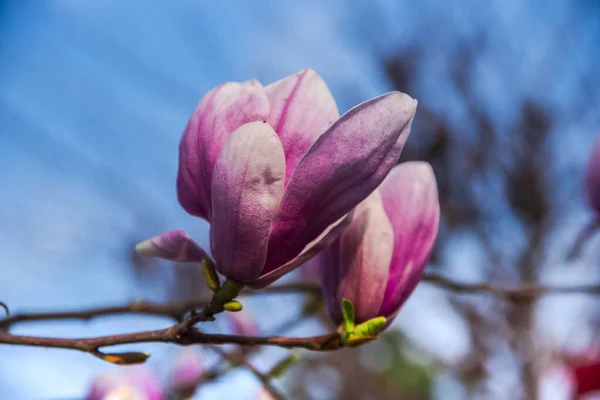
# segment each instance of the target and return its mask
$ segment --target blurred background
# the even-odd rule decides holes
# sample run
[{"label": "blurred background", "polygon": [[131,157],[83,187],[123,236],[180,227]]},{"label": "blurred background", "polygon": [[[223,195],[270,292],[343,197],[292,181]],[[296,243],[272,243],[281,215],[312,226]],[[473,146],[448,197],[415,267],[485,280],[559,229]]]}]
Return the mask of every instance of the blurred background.
[{"label": "blurred background", "polygon": [[[306,0],[302,1],[182,0],[178,2],[122,0],[0,0],[0,297],[14,312],[60,310],[119,304],[136,299],[159,301],[179,300],[199,295],[204,285],[195,266],[139,260],[132,252],[134,243],[167,230],[183,228],[207,249],[208,224],[185,213],[177,203],[175,189],[178,141],[189,116],[204,93],[222,82],[255,78],[266,84],[310,66],[326,80],[342,111],[388,90],[399,89],[420,100],[416,121],[402,160],[419,159],[431,162],[438,178],[443,219],[439,239],[428,270],[461,282],[572,284],[600,282],[600,234],[592,238],[571,261],[566,256],[580,232],[593,217],[581,196],[581,176],[592,144],[600,134],[600,3],[592,0],[493,0],[489,1],[401,0]],[[598,296],[560,295],[517,301],[493,295],[453,294],[425,282],[421,283],[383,339],[359,348],[325,354],[309,353],[276,385],[294,399],[569,399],[568,376],[563,373],[563,360],[596,347],[600,320]],[[0,346],[0,399],[82,399],[97,373],[117,368],[81,352]],[[71,337],[125,332],[169,326],[165,318],[120,316],[77,322],[22,324],[14,330],[19,333]],[[245,311],[265,335],[290,320],[305,304],[299,295],[247,299]],[[240,369],[198,389],[194,399],[254,399],[261,386],[251,374]],[[165,380],[180,349],[167,345],[125,346],[153,354],[146,365]],[[295,325],[288,335],[307,336],[333,329],[319,312]],[[266,348],[250,357],[257,368],[267,371],[287,351]],[[206,325],[214,332],[231,329],[225,320]],[[198,349],[207,366],[219,360],[209,351]],[[286,280],[307,279],[300,271]]]}]

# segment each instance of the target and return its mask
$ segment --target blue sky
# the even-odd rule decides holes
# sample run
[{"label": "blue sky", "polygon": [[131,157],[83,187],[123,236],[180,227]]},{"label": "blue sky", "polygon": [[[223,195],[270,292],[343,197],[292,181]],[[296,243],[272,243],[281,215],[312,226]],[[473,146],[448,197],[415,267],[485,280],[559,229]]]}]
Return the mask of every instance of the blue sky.
[{"label": "blue sky", "polygon": [[[126,274],[122,238],[136,236],[140,220],[161,229],[184,228],[206,246],[208,225],[186,215],[177,204],[174,187],[179,136],[201,95],[223,81],[256,78],[266,84],[308,66],[318,71],[329,85],[342,110],[390,89],[367,38],[386,38],[375,43],[383,54],[421,40],[429,43],[426,67],[433,78],[419,82],[431,95],[427,102],[463,125],[462,110],[445,78],[447,59],[459,40],[475,40],[491,19],[497,24],[491,35],[491,50],[480,56],[473,80],[483,107],[496,111],[499,126],[509,119],[513,99],[537,95],[559,115],[572,115],[569,106],[580,93],[573,90],[576,81],[598,67],[597,44],[600,30],[594,6],[569,7],[567,1],[533,2],[524,5],[519,0],[493,1],[483,10],[470,0],[457,7],[439,1],[413,2],[377,1],[389,23],[385,31],[351,10],[362,8],[360,1],[351,9],[342,0],[290,2],[256,1],[251,2],[183,0],[166,7],[165,3],[109,0],[35,2],[7,0],[0,4],[0,230],[0,297],[15,310],[36,310],[118,303],[142,296],[159,300],[163,294],[144,291]],[[0,351],[0,375],[14,399],[52,399],[82,396],[95,373],[108,367],[105,363],[75,352],[2,347]],[[442,292],[422,286],[408,304],[397,324],[414,338],[429,337],[422,344],[450,363],[468,351],[467,331],[461,318],[450,308]],[[594,129],[598,128],[598,113],[578,109],[580,118],[567,118],[561,128],[571,140],[560,140],[555,166],[559,173],[580,171]],[[118,318],[85,324],[71,323],[23,327],[20,332],[59,335],[88,335],[166,326],[167,320]],[[234,378],[201,393],[200,398],[210,398],[216,390],[224,397],[244,386],[250,400],[257,385],[249,374],[239,373]],[[457,265],[476,262],[478,255],[467,234],[446,257]],[[172,354],[170,346],[142,346],[153,354],[151,365],[158,368]],[[569,43],[573,58],[545,58],[558,43]],[[449,33],[435,39],[426,34],[433,23]],[[509,87],[493,66],[499,65],[515,79]],[[580,206],[569,221],[573,229],[586,215]],[[452,270],[462,279],[478,279],[477,271]],[[452,346],[445,346],[448,335],[431,334],[443,330],[454,333]],[[580,84],[600,93],[598,80]],[[550,82],[543,91],[538,90],[540,81]]]}]

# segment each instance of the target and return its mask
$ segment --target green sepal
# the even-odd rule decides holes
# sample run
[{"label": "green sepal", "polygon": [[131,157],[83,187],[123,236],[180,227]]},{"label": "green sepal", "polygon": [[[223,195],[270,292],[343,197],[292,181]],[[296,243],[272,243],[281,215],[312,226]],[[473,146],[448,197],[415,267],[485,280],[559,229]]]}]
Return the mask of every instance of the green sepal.
[{"label": "green sepal", "polygon": [[363,337],[359,338],[349,338],[345,339],[344,344],[347,347],[356,347],[358,346],[374,340],[378,338],[376,337]]},{"label": "green sepal", "polygon": [[233,300],[224,304],[223,307],[226,311],[233,312],[238,312],[242,310],[243,309],[243,305],[239,302],[235,300]]},{"label": "green sepal", "polygon": [[211,260],[207,259],[203,259],[201,263],[202,273],[206,284],[208,288],[214,292],[220,289],[221,286],[219,277],[216,272],[214,265]]},{"label": "green sepal", "polygon": [[378,335],[385,325],[387,321],[385,317],[377,317],[360,324],[355,327],[352,332],[342,335],[342,340],[344,345],[352,347],[357,346],[376,339]]},{"label": "green sepal", "polygon": [[341,306],[343,318],[344,330],[346,334],[351,334],[355,329],[355,315],[354,308],[352,302],[348,299],[344,298],[342,301]]},{"label": "green sepal", "polygon": [[223,283],[219,290],[215,292],[215,298],[220,302],[218,303],[224,304],[231,301],[237,297],[243,288],[245,286],[241,283],[230,279],[226,279]]},{"label": "green sepal", "polygon": [[352,334],[353,337],[375,337],[379,334],[381,330],[385,325],[387,321],[385,317],[376,317],[361,324],[357,326]]}]

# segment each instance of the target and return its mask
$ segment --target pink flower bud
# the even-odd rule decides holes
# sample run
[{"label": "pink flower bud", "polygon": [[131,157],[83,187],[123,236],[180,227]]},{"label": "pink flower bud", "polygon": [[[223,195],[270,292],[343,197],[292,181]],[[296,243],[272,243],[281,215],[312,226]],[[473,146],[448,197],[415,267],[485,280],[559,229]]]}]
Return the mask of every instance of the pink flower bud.
[{"label": "pink flower bud", "polygon": [[350,224],[332,246],[319,255],[325,301],[332,320],[337,325],[342,323],[341,301],[345,298],[353,302],[357,324],[378,317],[386,317],[389,324],[418,283],[426,266],[437,236],[440,212],[435,177],[430,166],[423,162],[408,162],[395,167],[379,188],[356,208]]},{"label": "pink flower bud", "polygon": [[[217,270],[226,277],[256,288],[265,287],[312,257],[336,239],[347,221],[346,216],[380,184],[397,161],[408,136],[417,105],[416,100],[401,92],[391,92],[358,105],[340,117],[335,101],[323,80],[312,70],[307,69],[262,88],[256,80],[240,83],[226,83],[212,90],[200,101],[185,130],[181,141],[177,190],[179,202],[186,211],[211,223],[211,248]],[[165,241],[175,247],[170,249],[164,247],[155,255],[167,258],[180,257],[188,252],[178,246],[190,246],[186,241]]]}]

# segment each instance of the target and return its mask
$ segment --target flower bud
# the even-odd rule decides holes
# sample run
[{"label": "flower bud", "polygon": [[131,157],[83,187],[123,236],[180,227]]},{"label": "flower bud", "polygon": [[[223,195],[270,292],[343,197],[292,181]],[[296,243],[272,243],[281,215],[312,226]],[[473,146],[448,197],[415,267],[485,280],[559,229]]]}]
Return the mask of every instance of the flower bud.
[{"label": "flower bud", "polygon": [[330,316],[337,326],[344,321],[342,310],[343,299],[348,299],[354,307],[354,317],[357,325],[381,317],[386,317],[387,327],[418,283],[427,264],[438,233],[440,211],[435,177],[430,166],[423,162],[408,162],[395,167],[377,190],[357,206],[350,224],[330,248],[320,254],[318,260],[322,274],[324,299]]}]

